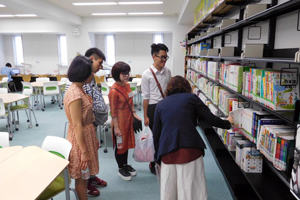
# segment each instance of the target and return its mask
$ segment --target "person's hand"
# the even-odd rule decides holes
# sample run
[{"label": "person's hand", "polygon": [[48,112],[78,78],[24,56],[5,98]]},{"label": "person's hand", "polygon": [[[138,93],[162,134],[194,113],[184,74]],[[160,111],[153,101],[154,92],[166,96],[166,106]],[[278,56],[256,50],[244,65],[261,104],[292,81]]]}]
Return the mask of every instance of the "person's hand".
[{"label": "person's hand", "polygon": [[144,117],[144,124],[145,126],[149,126],[149,118],[148,117]]},{"label": "person's hand", "polygon": [[120,129],[118,127],[114,127],[114,132],[115,136],[121,136],[122,135]]},{"label": "person's hand", "polygon": [[82,170],[85,170],[86,169],[88,165],[89,157],[88,152],[84,152],[86,153],[81,153],[81,161],[80,166]]},{"label": "person's hand", "polygon": [[141,121],[142,121],[140,117],[135,113],[134,112],[134,117]]},{"label": "person's hand", "polygon": [[234,120],[232,116],[231,116],[227,117],[226,121],[227,119],[232,125],[234,122]]}]

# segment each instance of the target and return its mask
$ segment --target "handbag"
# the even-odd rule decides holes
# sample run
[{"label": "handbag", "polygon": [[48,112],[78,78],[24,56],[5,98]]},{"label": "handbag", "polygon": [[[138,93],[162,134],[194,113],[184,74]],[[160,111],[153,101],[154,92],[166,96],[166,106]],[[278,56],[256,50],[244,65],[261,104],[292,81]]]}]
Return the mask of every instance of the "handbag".
[{"label": "handbag", "polygon": [[135,133],[140,132],[138,131],[142,131],[142,121],[138,119],[135,117],[134,116],[133,112],[129,103],[129,102],[123,93],[121,92],[116,88],[112,88],[111,90],[113,89],[117,90],[121,95],[122,93],[122,95],[126,100],[128,104],[129,110],[131,111],[133,118],[133,128]]}]

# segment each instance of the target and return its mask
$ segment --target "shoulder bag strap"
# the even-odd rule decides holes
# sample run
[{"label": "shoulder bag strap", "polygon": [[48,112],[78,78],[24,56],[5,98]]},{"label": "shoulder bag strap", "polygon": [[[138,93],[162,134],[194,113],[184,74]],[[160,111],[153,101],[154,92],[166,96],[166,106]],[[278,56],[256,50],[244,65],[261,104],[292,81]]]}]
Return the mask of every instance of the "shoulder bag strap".
[{"label": "shoulder bag strap", "polygon": [[161,94],[162,98],[164,98],[164,94],[163,94],[161,86],[157,79],[157,78],[153,70],[154,69],[149,68],[153,75],[158,87]]},{"label": "shoulder bag strap", "polygon": [[128,104],[129,108],[130,112],[131,110],[132,116],[134,116],[133,112],[129,103],[129,102],[123,93],[116,88],[111,88],[111,91],[113,89],[117,90],[121,95],[122,93],[122,95],[125,99]]}]

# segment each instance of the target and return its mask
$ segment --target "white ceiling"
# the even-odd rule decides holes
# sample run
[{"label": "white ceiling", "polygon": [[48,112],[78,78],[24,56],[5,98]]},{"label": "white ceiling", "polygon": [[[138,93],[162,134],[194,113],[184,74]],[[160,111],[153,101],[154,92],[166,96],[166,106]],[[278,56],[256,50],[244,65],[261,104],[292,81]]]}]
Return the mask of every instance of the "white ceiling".
[{"label": "white ceiling", "polygon": [[107,2],[142,1],[157,1],[155,0],[0,0],[0,4],[7,6],[5,7],[0,7],[0,14],[35,14],[39,17],[63,22],[71,24],[75,24],[80,25],[82,18],[89,17],[105,17],[103,16],[92,16],[91,13],[112,13],[116,12],[120,13],[137,12],[163,12],[165,16],[170,16],[174,15],[178,16],[178,23],[183,24],[193,24],[193,11],[198,4],[200,0],[163,0],[163,4],[153,5],[113,5],[91,6],[75,6],[71,3],[80,2]]}]

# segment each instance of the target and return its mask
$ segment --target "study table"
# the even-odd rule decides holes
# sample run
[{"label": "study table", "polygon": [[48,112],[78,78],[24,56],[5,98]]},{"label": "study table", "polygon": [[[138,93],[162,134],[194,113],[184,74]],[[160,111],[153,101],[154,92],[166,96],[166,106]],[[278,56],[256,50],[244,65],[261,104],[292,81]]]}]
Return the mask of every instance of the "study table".
[{"label": "study table", "polygon": [[[42,94],[41,90],[43,87],[43,83],[45,82],[32,82],[29,84],[31,84],[33,88],[37,88],[39,92],[38,93],[39,97],[40,95],[40,100],[41,104],[43,102],[42,99]],[[65,82],[58,82],[59,87],[61,87],[67,83]],[[37,110],[41,109],[40,108],[37,104],[36,109]]]},{"label": "study table", "polygon": [[22,149],[24,148],[21,146],[11,146],[13,147],[8,147],[0,148],[0,163],[2,162],[13,155],[14,154],[21,150]]},{"label": "study table", "polygon": [[[0,98],[2,98],[4,103],[8,105],[7,107],[8,109],[9,126],[10,134],[11,132],[12,136],[13,138],[12,121],[12,116],[10,108],[12,103],[29,98],[29,96],[21,94],[13,93],[8,93],[6,94],[0,94]],[[29,109],[28,108],[29,112],[30,127],[32,127],[31,112],[31,110]],[[28,104],[29,108],[30,108],[29,101],[28,99]]]},{"label": "study table", "polygon": [[[0,184],[0,199],[7,200],[33,200],[37,198],[51,183],[63,170],[64,172],[65,185],[66,199],[69,200],[70,198],[69,187],[69,183],[67,175],[67,168],[69,161],[62,158],[46,151],[38,147],[34,146],[30,146],[21,149],[8,157],[4,160],[0,161],[0,175],[1,179]],[[2,151],[6,151],[6,148],[10,149],[15,147],[0,148],[0,156]]]}]

